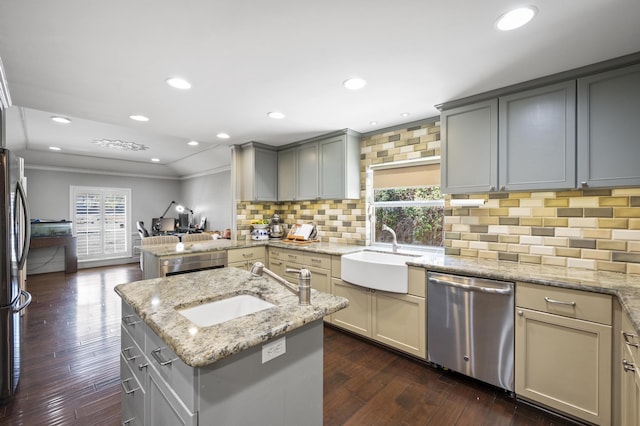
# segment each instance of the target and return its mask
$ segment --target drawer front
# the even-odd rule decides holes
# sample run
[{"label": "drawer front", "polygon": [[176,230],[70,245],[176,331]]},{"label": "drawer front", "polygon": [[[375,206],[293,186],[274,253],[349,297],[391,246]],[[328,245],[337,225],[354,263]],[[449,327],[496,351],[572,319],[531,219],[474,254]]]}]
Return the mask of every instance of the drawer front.
[{"label": "drawer front", "polygon": [[[622,316],[621,335],[623,346],[627,348],[627,353],[622,354],[623,358],[631,357],[630,361],[634,366],[638,366],[640,361],[640,339],[633,325],[627,315],[623,312]],[[640,373],[640,368],[635,369]]]},{"label": "drawer front", "polygon": [[303,263],[303,259],[304,257],[302,252],[294,250],[283,250],[282,253],[283,255],[282,260],[286,262],[287,263],[294,263],[300,265]]},{"label": "drawer front", "polygon": [[185,364],[178,357],[150,328],[146,336],[147,342],[147,346],[145,352],[151,367],[155,369],[159,374],[175,392],[175,393],[181,397],[184,405],[192,412],[196,411],[196,384],[197,370]]},{"label": "drawer front", "polygon": [[145,391],[136,378],[135,374],[129,369],[125,360],[121,357],[120,375],[121,379],[121,423],[127,426],[144,425],[144,407]]},{"label": "drawer front", "polygon": [[268,256],[270,260],[275,259],[282,260],[283,258],[283,252],[284,250],[279,248],[269,247],[268,250]]},{"label": "drawer front", "polygon": [[234,262],[264,260],[265,256],[265,247],[250,247],[252,248],[234,249],[228,251],[228,263],[230,264]]},{"label": "drawer front", "polygon": [[146,326],[142,320],[126,302],[122,301],[121,305],[122,319],[122,328],[128,332],[128,333],[140,348],[144,348],[145,344],[145,332]]},{"label": "drawer front", "polygon": [[124,325],[120,325],[122,329],[121,334],[121,360],[126,363],[129,368],[135,375],[140,384],[144,383],[144,376],[146,373],[145,369],[147,364],[143,349],[136,343],[126,330]]},{"label": "drawer front", "polygon": [[612,325],[612,296],[598,293],[518,282],[516,286],[516,306],[564,316],[608,325]]},{"label": "drawer front", "polygon": [[320,268],[324,269],[331,270],[331,255],[325,254],[313,253],[305,252],[303,256],[303,265],[309,268],[313,267],[314,268]]}]

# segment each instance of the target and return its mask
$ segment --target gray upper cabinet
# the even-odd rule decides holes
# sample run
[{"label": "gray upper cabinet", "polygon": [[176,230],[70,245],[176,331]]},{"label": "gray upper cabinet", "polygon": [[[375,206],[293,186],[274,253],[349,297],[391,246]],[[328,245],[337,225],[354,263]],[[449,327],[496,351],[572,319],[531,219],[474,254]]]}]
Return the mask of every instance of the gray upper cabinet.
[{"label": "gray upper cabinet", "polygon": [[338,134],[294,145],[278,152],[278,201],[285,201],[329,199],[360,199],[360,148],[359,137],[354,132],[344,131]]},{"label": "gray upper cabinet", "polygon": [[497,188],[498,174],[497,160],[498,156],[498,100],[491,100],[443,111],[441,115],[442,156],[441,169],[441,182],[442,192],[450,194],[493,191]]},{"label": "gray upper cabinet", "polygon": [[244,201],[277,201],[278,179],[278,155],[277,151],[273,150],[252,142],[240,146],[241,148],[237,152],[240,157],[240,162],[239,172],[237,176],[240,190],[240,199]]},{"label": "gray upper cabinet", "polygon": [[310,142],[302,145],[297,148],[297,193],[296,200],[303,200],[317,199],[319,196],[319,180],[318,178],[319,170],[318,142]]},{"label": "gray upper cabinet", "polygon": [[640,64],[578,79],[578,182],[580,187],[597,187],[640,186]]},{"label": "gray upper cabinet", "polygon": [[575,80],[517,93],[499,98],[498,171],[498,190],[502,191],[552,189],[566,189],[575,187],[576,148],[576,89]]},{"label": "gray upper cabinet", "polygon": [[345,134],[318,141],[320,160],[320,198],[325,199],[360,199],[360,145],[357,137],[348,134]]},{"label": "gray upper cabinet", "polygon": [[278,152],[278,200],[282,201],[287,200],[291,201],[296,199],[297,181],[297,152],[296,148],[288,148]]}]

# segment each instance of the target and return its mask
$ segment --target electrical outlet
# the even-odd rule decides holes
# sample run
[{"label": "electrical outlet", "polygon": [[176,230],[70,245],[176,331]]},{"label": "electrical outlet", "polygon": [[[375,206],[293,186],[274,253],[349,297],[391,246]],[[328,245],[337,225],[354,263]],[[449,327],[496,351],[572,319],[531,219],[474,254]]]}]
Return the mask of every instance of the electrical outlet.
[{"label": "electrical outlet", "polygon": [[286,336],[281,338],[273,341],[263,345],[262,348],[262,362],[263,364],[277,357],[286,353]]}]

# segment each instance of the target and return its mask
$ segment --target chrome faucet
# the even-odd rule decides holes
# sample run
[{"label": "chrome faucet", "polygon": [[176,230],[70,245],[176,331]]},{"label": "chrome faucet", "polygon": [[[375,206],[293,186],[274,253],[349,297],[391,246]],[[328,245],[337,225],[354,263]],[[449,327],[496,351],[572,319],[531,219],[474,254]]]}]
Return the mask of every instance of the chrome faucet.
[{"label": "chrome faucet", "polygon": [[385,224],[383,224],[382,227],[382,231],[387,231],[391,233],[393,238],[392,243],[392,250],[395,254],[397,251],[399,247],[397,241],[397,237],[395,231]]},{"label": "chrome faucet", "polygon": [[300,305],[310,305],[310,294],[311,287],[310,282],[311,278],[311,274],[309,270],[304,268],[298,269],[287,268],[285,272],[297,272],[299,275],[299,283],[297,286],[289,282],[285,279],[279,276],[264,266],[263,262],[255,262],[252,266],[250,271],[253,276],[262,276],[264,272],[270,277],[298,296]]}]

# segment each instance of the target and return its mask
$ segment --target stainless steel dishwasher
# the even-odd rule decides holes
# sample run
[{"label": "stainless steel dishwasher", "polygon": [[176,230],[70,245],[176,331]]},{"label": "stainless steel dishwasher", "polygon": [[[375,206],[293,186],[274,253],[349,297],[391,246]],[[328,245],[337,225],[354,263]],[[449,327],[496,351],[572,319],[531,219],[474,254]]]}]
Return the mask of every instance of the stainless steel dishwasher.
[{"label": "stainless steel dishwasher", "polygon": [[510,391],[514,390],[514,283],[440,273],[428,272],[427,312],[428,360],[436,364]]}]

